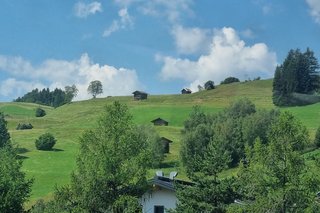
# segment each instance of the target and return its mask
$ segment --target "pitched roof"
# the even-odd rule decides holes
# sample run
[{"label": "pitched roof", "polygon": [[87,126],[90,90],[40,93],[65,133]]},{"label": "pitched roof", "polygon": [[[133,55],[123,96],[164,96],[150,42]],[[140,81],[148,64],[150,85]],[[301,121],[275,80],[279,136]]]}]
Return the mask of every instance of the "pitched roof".
[{"label": "pitched roof", "polygon": [[175,184],[191,185],[195,184],[194,183],[177,179],[170,179],[169,177],[159,176],[155,176],[154,178],[148,181],[149,183],[150,184],[164,188],[170,190],[175,191]]},{"label": "pitched roof", "polygon": [[135,91],[131,94],[136,94],[134,95],[139,94],[148,94],[146,92],[140,91],[136,90],[138,91]]},{"label": "pitched roof", "polygon": [[193,92],[188,88],[184,88],[180,91],[184,91],[184,90],[188,92]]},{"label": "pitched roof", "polygon": [[169,143],[172,143],[173,141],[167,138],[163,137],[161,137],[161,140]]},{"label": "pitched roof", "polygon": [[155,119],[150,122],[162,121],[169,122],[159,117]]}]

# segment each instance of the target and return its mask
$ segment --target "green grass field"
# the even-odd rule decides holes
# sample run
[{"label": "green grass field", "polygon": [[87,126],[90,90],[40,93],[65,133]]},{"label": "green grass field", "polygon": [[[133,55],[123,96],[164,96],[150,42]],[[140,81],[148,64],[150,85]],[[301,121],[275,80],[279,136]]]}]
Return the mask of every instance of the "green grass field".
[{"label": "green grass field", "polygon": [[[78,151],[78,141],[83,132],[89,129],[95,128],[97,120],[106,105],[111,103],[116,100],[121,102],[127,104],[132,114],[135,123],[151,125],[150,121],[158,117],[164,118],[169,121],[169,127],[156,127],[160,136],[166,137],[174,141],[171,145],[170,152],[166,157],[162,170],[167,174],[171,171],[175,170],[180,173],[178,177],[182,178],[186,178],[184,171],[179,162],[179,154],[181,135],[181,131],[184,121],[188,116],[194,105],[201,105],[206,112],[216,113],[222,110],[233,101],[243,97],[247,97],[254,102],[257,108],[264,108],[269,109],[274,108],[271,97],[272,93],[272,80],[262,80],[243,83],[237,83],[219,86],[215,89],[210,91],[204,91],[188,95],[150,95],[147,100],[141,101],[134,101],[132,97],[122,97],[100,98],[92,100],[82,101],[70,103],[55,109],[50,107],[44,107],[47,113],[45,117],[37,119],[34,115],[38,104],[20,103],[0,103],[0,110],[5,114],[13,143],[19,147],[20,154],[24,160],[23,169],[29,178],[34,178],[34,183],[32,189],[32,194],[28,206],[35,202],[38,198],[50,199],[54,190],[55,185],[60,186],[68,183],[71,171],[75,168],[75,161]],[[281,110],[287,110],[292,112],[308,129],[313,137],[315,130],[320,124],[320,103],[302,107],[281,108]],[[41,133],[49,132],[53,133],[57,140],[57,143],[54,151],[39,151],[35,149],[34,141]],[[35,127],[31,130],[14,130],[19,122],[22,123],[30,123]],[[227,176],[236,172],[234,170],[224,172],[221,176]],[[154,171],[149,171],[150,178],[154,173]]]}]

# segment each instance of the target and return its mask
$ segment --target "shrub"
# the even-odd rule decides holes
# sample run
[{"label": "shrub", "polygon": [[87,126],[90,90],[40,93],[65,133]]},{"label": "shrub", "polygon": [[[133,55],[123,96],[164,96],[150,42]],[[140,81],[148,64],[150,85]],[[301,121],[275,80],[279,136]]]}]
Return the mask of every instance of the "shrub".
[{"label": "shrub", "polygon": [[226,78],[223,82],[222,80],[221,84],[229,84],[235,82],[240,82],[240,80],[238,78],[234,77],[230,77]]},{"label": "shrub", "polygon": [[55,145],[56,141],[56,140],[53,135],[49,133],[46,133],[42,135],[35,141],[35,145],[38,150],[51,150],[54,145]]},{"label": "shrub", "polygon": [[19,123],[16,128],[16,130],[33,129],[31,128],[33,128],[32,124],[28,123],[29,124],[21,123],[23,124]]},{"label": "shrub", "polygon": [[36,109],[36,114],[35,112],[36,117],[42,117],[46,115],[46,114],[45,110],[39,107]]}]

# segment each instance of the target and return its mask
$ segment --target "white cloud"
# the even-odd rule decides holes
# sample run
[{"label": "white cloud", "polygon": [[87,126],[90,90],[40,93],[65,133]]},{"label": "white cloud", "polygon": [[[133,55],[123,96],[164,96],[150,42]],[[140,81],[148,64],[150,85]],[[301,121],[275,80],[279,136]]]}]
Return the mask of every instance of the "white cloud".
[{"label": "white cloud", "polygon": [[87,54],[83,54],[78,60],[70,61],[50,59],[45,61],[38,66],[34,66],[29,62],[20,57],[14,57],[0,56],[0,71],[5,72],[11,77],[1,82],[0,94],[6,97],[13,97],[12,99],[22,95],[30,91],[35,88],[39,88],[49,87],[51,90],[57,87],[62,89],[67,85],[75,84],[79,90],[79,93],[75,100],[81,100],[90,98],[90,96],[87,92],[87,88],[90,82],[94,80],[100,80],[103,85],[103,92],[102,97],[110,95],[129,95],[133,91],[141,87],[135,70],[120,68],[118,69],[108,65],[101,65],[93,63]]},{"label": "white cloud", "polygon": [[128,12],[127,8],[123,8],[118,12],[119,20],[114,20],[109,28],[106,29],[103,34],[104,37],[108,37],[109,36],[113,33],[119,30],[129,28],[127,27],[132,27],[134,23],[133,20],[133,19]]},{"label": "white cloud", "polygon": [[165,17],[172,23],[176,24],[180,21],[181,17],[187,14],[189,15],[193,15],[193,12],[190,7],[193,3],[193,0],[169,0],[171,1],[165,0],[148,0],[141,6],[141,10],[145,15],[149,15],[157,17]]},{"label": "white cloud", "polygon": [[185,28],[179,25],[180,26],[175,26],[172,31],[172,35],[174,36],[175,44],[178,52],[184,54],[190,54],[207,52],[209,50],[209,46],[211,37],[211,33],[210,30],[208,30],[197,28]]},{"label": "white cloud", "polygon": [[100,2],[94,2],[87,4],[86,4],[82,2],[77,2],[74,7],[74,11],[76,16],[81,18],[85,18],[90,15],[92,15],[98,12],[102,12],[102,6]]},{"label": "white cloud", "polygon": [[243,36],[245,38],[251,39],[255,37],[255,36],[254,32],[250,29],[246,29],[246,30],[240,32],[241,36]]},{"label": "white cloud", "polygon": [[320,1],[318,0],[306,0],[306,1],[310,8],[310,12],[311,16],[315,19],[316,22],[320,24]]},{"label": "white cloud", "polygon": [[161,59],[164,64],[160,74],[163,80],[180,79],[184,80],[188,83],[190,83],[191,88],[195,91],[197,90],[196,86],[201,82],[203,83],[208,80],[213,80],[218,84],[224,79],[229,76],[234,76],[243,80],[249,77],[255,77],[259,76],[264,77],[272,77],[276,64],[276,54],[268,49],[267,45],[263,43],[258,43],[251,46],[246,46],[245,42],[241,40],[236,32],[233,28],[226,28],[226,27],[219,30],[215,30],[213,35],[209,53],[201,56],[195,61],[189,59],[177,58],[167,56],[161,57],[157,56],[157,60]]}]

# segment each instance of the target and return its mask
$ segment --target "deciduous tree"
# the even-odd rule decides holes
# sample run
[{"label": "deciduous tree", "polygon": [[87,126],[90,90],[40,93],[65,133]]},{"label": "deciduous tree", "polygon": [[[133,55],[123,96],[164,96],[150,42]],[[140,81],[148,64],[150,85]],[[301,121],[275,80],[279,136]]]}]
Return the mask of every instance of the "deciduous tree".
[{"label": "deciduous tree", "polygon": [[91,81],[87,89],[88,93],[91,94],[92,94],[93,98],[96,98],[96,96],[103,93],[103,89],[101,81],[97,80],[93,81]]}]

